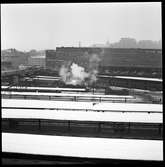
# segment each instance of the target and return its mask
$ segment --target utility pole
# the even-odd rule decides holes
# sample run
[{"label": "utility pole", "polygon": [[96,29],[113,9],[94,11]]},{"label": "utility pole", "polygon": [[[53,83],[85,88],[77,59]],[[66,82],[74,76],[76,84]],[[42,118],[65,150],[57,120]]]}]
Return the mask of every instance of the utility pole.
[{"label": "utility pole", "polygon": [[81,42],[79,40],[79,47],[81,47]]}]

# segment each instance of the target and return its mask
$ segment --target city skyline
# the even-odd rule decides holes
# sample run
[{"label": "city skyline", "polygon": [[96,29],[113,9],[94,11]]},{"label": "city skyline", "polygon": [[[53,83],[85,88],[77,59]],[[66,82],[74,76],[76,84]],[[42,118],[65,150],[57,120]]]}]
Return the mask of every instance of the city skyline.
[{"label": "city skyline", "polygon": [[52,49],[63,46],[74,47],[79,46],[80,41],[82,47],[88,47],[96,43],[100,43],[104,44],[107,40],[111,43],[117,42],[122,38],[128,37],[136,39],[137,41],[144,40],[148,40],[157,41],[162,40],[161,33],[161,3],[146,3],[141,3],[82,3],[74,4],[76,3],[44,4],[1,4],[1,18],[2,22],[1,27],[1,43],[2,49],[15,48],[19,50],[25,50],[25,51],[33,49],[39,50]]},{"label": "city skyline", "polygon": [[[136,49],[162,49],[162,42],[160,39],[159,41],[145,40],[136,41],[136,39],[130,38],[122,38],[118,41],[113,43],[108,42],[110,41],[105,41],[105,43],[99,43],[93,44],[89,46],[82,46],[80,40],[77,45],[78,46],[69,46],[72,47],[80,47],[82,48],[87,47],[92,48],[90,47],[95,48],[95,47],[102,48],[119,48]],[[7,48],[5,49],[1,49],[2,51],[14,49],[15,50],[24,52],[39,51],[49,50],[48,48],[44,49],[38,49],[32,48],[28,50],[22,50],[15,48]],[[55,50],[56,50],[57,47],[68,47],[66,46],[58,46],[52,49]],[[134,43],[129,43],[132,41],[134,41]],[[123,45],[125,41],[125,46],[123,46]]]}]

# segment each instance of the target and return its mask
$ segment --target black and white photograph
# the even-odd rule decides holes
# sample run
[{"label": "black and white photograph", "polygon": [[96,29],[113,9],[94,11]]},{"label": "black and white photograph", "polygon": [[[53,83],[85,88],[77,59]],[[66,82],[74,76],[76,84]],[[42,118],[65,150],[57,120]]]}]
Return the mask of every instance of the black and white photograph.
[{"label": "black and white photograph", "polygon": [[104,2],[66,3],[1,3],[1,122],[2,156],[2,165],[33,165],[50,164],[54,165],[107,164],[117,164],[146,165],[153,164],[160,165],[163,161],[163,108],[162,43],[162,2]]}]

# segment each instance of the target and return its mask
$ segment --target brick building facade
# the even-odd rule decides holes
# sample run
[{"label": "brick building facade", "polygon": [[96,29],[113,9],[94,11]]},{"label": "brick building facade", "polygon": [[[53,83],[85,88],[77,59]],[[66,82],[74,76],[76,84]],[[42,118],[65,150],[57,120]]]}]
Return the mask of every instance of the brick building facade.
[{"label": "brick building facade", "polygon": [[66,62],[73,62],[79,65],[84,67],[88,66],[89,60],[91,55],[93,54],[97,54],[101,60],[99,62],[99,69],[101,73],[105,73],[114,72],[118,73],[119,70],[121,74],[122,73],[126,73],[125,74],[131,71],[133,73],[139,72],[139,74],[144,72],[144,71],[153,73],[156,72],[161,73],[162,69],[162,50],[160,49],[139,49],[107,48],[98,48],[78,47],[57,47],[56,50],[47,50],[46,53],[46,68],[50,68],[56,70],[54,71],[59,71],[60,67]]}]

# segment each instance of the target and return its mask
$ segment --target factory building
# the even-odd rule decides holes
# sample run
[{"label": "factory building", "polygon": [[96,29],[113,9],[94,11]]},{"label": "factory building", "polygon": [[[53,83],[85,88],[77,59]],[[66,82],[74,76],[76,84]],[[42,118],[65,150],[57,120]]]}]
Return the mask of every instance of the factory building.
[{"label": "factory building", "polygon": [[53,69],[57,70],[59,65],[60,65],[59,61],[56,56],[56,51],[54,50],[46,50],[45,53],[46,53],[46,57],[45,62],[47,70],[48,69]]},{"label": "factory building", "polygon": [[100,55],[102,50],[101,48],[89,48],[85,47],[83,48],[77,47],[79,48],[73,47],[57,47],[56,50],[47,50],[46,53],[46,68],[50,68],[55,70],[58,71],[63,64],[67,62],[73,62],[83,67],[87,67],[89,62],[90,57],[92,54],[96,54]]},{"label": "factory building", "polygon": [[18,51],[15,49],[7,49],[9,50],[1,51],[1,62],[2,68],[1,68],[2,70],[15,69],[19,69],[19,66],[22,65],[26,66],[28,63],[28,54],[27,54],[23,52]]},{"label": "factory building", "polygon": [[100,60],[99,63],[99,73],[105,74],[116,75],[133,75],[137,73],[138,73],[139,76],[145,76],[145,73],[151,73],[148,75],[153,75],[153,77],[161,77],[162,67],[162,50],[160,49],[139,49],[117,48],[102,48],[74,47],[59,47],[55,49],[57,50],[47,50],[46,53],[46,68],[50,68],[59,71],[60,68],[64,63],[69,61],[77,64],[84,67],[88,66],[88,64],[90,57],[93,53],[99,55]]},{"label": "factory building", "polygon": [[34,55],[31,56],[31,54],[28,58],[28,64],[29,66],[33,66],[44,67],[44,69],[46,65],[45,60],[45,51],[41,51],[43,52],[38,52],[38,54]]}]

